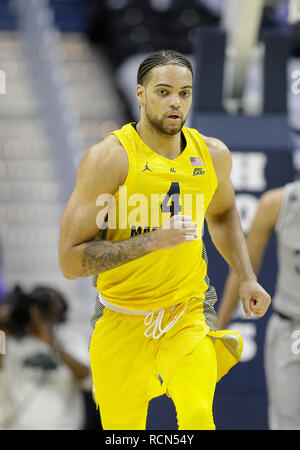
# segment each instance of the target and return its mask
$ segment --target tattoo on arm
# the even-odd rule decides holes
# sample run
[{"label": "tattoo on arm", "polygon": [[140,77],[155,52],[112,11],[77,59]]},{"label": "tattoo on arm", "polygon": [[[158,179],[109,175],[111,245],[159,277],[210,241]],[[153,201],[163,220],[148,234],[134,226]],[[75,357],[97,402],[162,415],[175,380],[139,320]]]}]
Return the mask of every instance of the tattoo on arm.
[{"label": "tattoo on arm", "polygon": [[144,256],[154,251],[150,244],[151,240],[150,234],[146,233],[145,235],[137,236],[121,241],[92,241],[86,244],[83,252],[82,263],[82,276],[90,276],[98,274],[116,267]]}]

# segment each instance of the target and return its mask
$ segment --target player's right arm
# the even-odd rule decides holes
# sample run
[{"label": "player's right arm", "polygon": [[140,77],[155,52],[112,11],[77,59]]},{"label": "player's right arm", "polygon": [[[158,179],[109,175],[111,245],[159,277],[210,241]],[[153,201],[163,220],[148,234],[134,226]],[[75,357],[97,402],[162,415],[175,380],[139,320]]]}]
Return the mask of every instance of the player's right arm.
[{"label": "player's right arm", "polygon": [[104,222],[106,207],[97,207],[96,202],[99,195],[109,194],[113,195],[125,181],[128,171],[128,158],[125,150],[113,134],[87,151],[80,162],[75,188],[66,206],[61,223],[59,246],[59,262],[62,273],[68,279],[74,279],[89,276],[93,276],[144,256],[156,250],[173,247],[189,240],[196,232],[195,224],[184,216],[175,216],[170,219],[170,223],[184,223],[181,227],[169,229],[170,227],[161,228],[155,231],[120,241],[102,240],[94,240],[99,230],[99,215],[102,214]]},{"label": "player's right arm", "polygon": [[[274,229],[279,215],[281,205],[283,188],[277,188],[266,192],[260,199],[256,214],[254,218],[247,236],[247,245],[250,258],[254,272],[258,276],[267,244]],[[223,296],[221,300],[218,315],[217,328],[222,329],[226,328],[231,320],[241,296],[239,291],[240,284],[235,274],[231,271],[225,284]]]}]

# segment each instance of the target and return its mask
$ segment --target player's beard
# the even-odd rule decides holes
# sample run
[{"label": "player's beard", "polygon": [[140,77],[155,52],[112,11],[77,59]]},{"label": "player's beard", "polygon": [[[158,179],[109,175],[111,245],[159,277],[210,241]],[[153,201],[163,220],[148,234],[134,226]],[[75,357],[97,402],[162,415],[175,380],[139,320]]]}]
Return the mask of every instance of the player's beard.
[{"label": "player's beard", "polygon": [[164,125],[164,121],[166,118],[165,116],[161,119],[152,115],[147,107],[145,107],[145,113],[148,120],[153,127],[162,134],[168,135],[170,136],[178,134],[182,129],[184,125],[186,120],[182,119],[181,119],[180,123],[176,126],[170,126]]}]

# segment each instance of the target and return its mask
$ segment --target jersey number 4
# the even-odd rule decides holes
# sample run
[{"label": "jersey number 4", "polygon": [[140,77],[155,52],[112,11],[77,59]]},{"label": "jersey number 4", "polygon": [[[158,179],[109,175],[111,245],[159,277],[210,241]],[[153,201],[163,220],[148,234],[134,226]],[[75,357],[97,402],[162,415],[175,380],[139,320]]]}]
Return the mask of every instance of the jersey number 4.
[{"label": "jersey number 4", "polygon": [[182,207],[179,202],[180,196],[180,186],[178,182],[172,182],[168,192],[167,193],[161,205],[161,211],[163,212],[170,213],[171,217],[178,214],[182,211]]}]

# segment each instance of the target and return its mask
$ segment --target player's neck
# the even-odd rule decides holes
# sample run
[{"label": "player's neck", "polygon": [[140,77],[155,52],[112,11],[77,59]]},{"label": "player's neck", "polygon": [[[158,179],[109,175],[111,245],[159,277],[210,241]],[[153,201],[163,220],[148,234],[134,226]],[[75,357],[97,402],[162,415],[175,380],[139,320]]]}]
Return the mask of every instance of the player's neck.
[{"label": "player's neck", "polygon": [[166,158],[171,159],[175,159],[183,151],[185,144],[182,138],[182,133],[180,132],[175,135],[167,135],[160,132],[153,127],[149,124],[145,124],[140,120],[136,125],[136,130],[143,141],[146,145],[157,153]]}]

